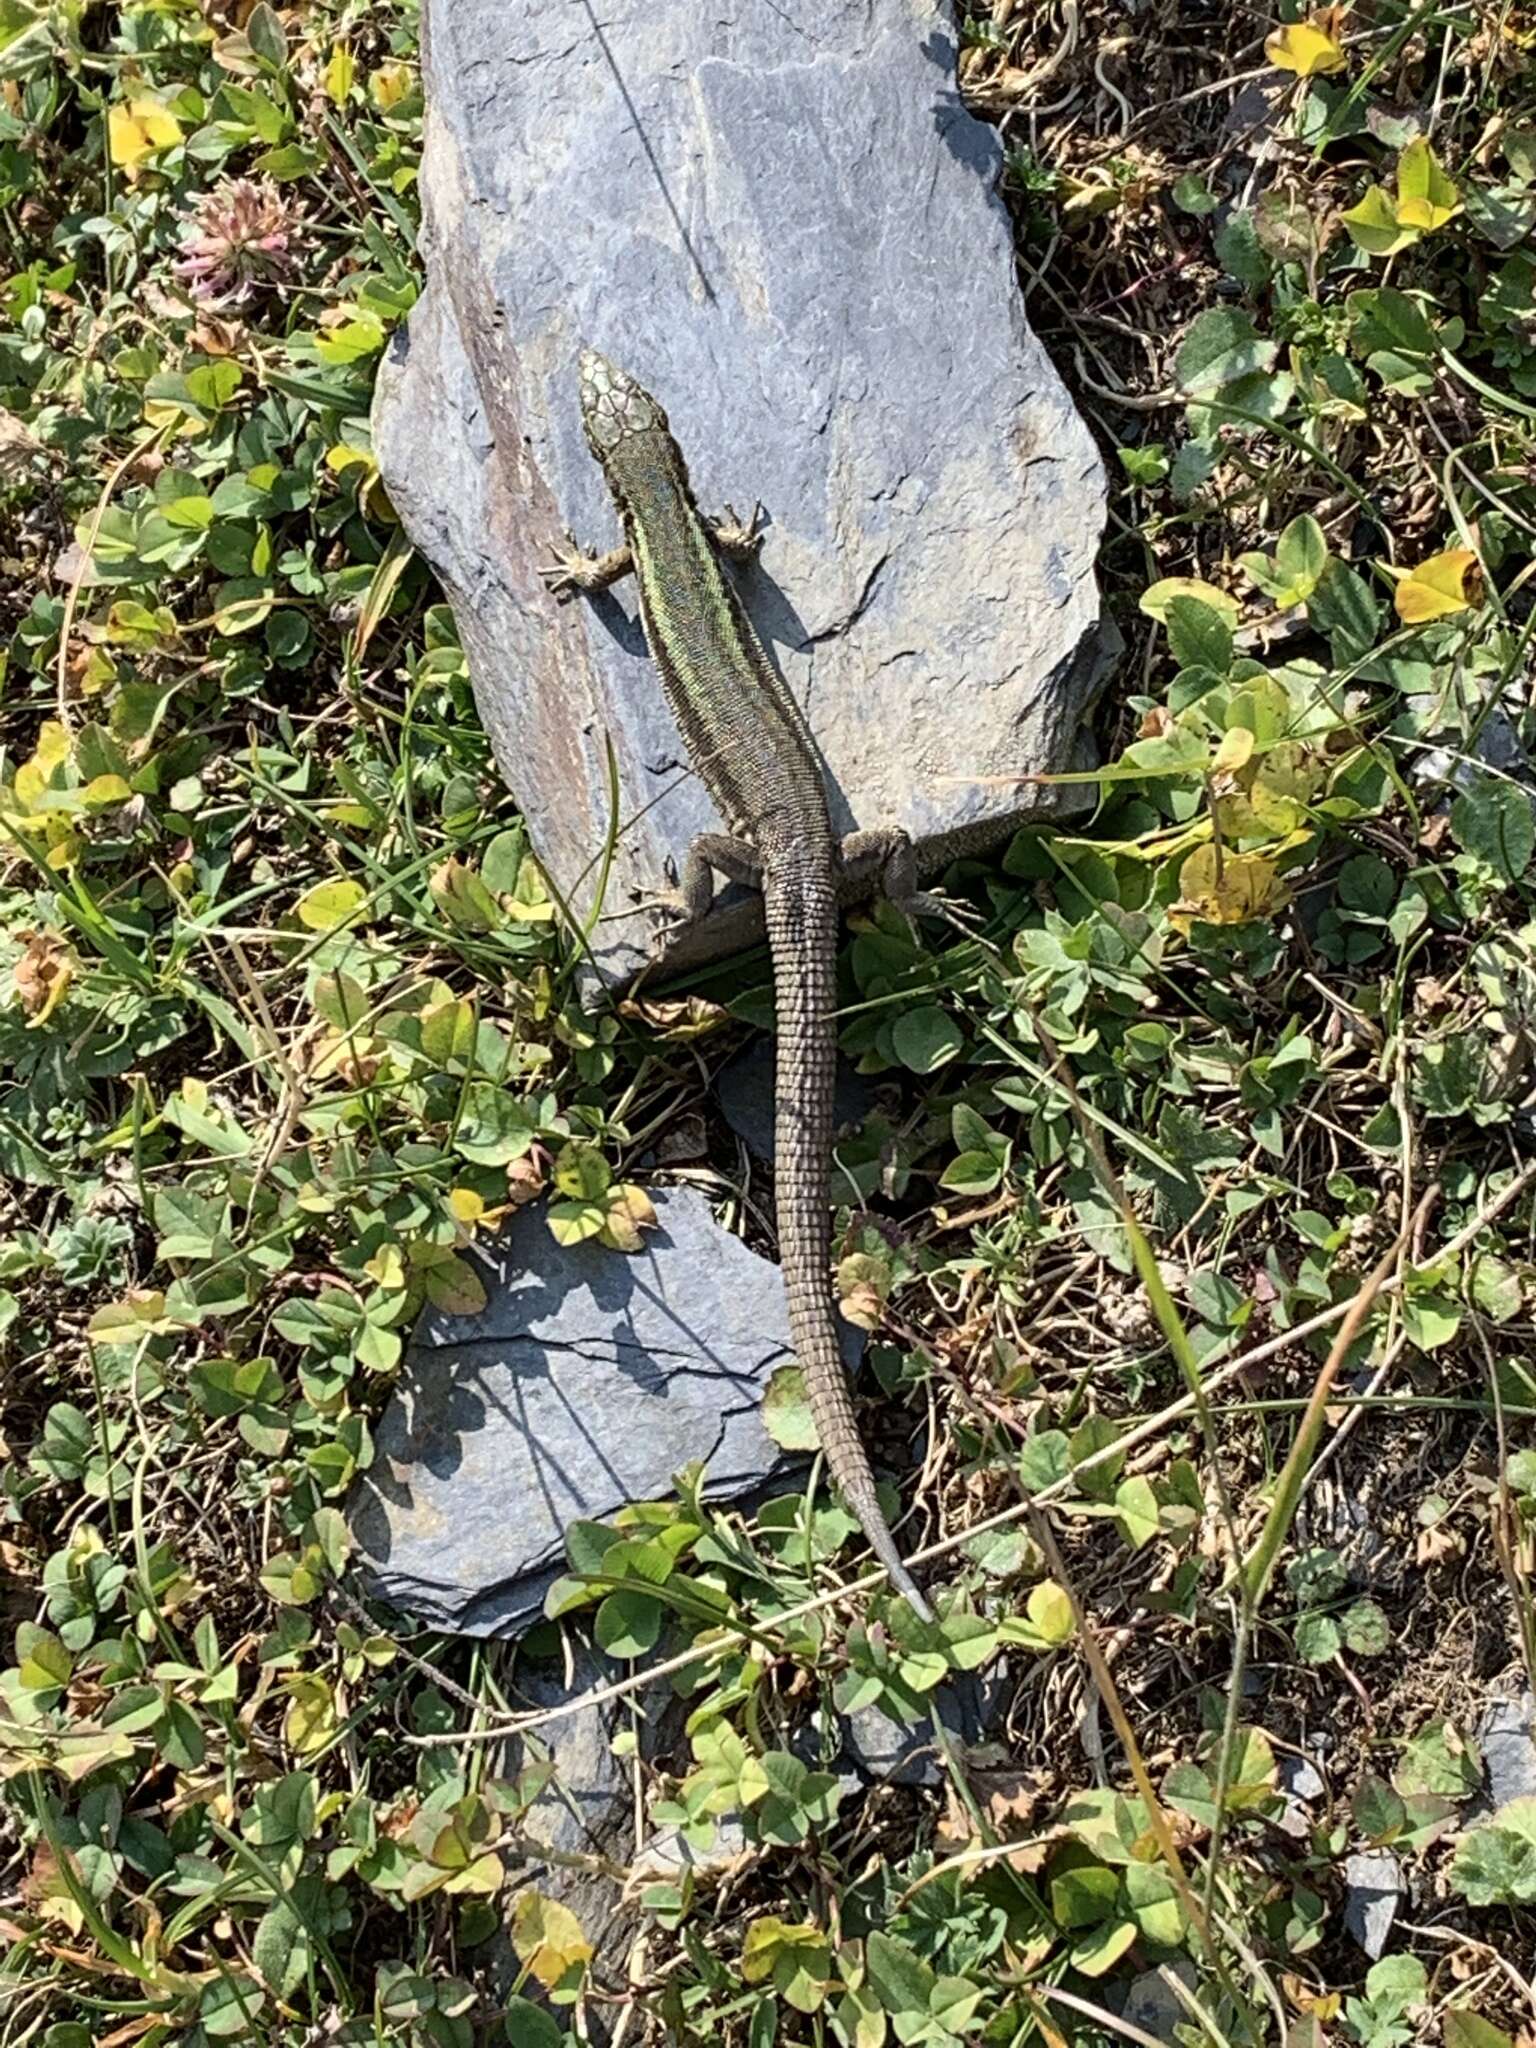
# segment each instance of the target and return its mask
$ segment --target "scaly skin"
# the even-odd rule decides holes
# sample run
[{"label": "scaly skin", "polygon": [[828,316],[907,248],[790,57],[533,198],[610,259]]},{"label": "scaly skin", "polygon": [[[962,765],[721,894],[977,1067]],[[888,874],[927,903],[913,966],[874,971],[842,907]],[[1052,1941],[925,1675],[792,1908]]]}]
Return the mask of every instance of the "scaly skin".
[{"label": "scaly skin", "polygon": [[701,915],[712,899],[712,871],[761,884],[776,991],[776,1162],[777,1222],[791,1333],[830,1470],[892,1582],[925,1620],[931,1612],[906,1570],[883,1514],[857,1426],[840,1350],[830,1274],[831,1167],[836,1055],[836,950],[840,901],[847,893],[848,870],[880,866],[889,892],[909,898],[910,849],[902,833],[863,833],[841,846],[833,830],[813,741],[798,705],[773,668],[722,565],[721,553],[750,551],[752,533],[706,523],[695,503],[683,458],[660,405],[629,376],[592,351],[583,351],[580,366],[582,424],[623,522],[627,546],[600,558],[569,556],[548,577],[557,594],[599,590],[634,570],[646,638],[689,755],[728,831],[702,839],[690,853],[681,896],[686,914]]}]

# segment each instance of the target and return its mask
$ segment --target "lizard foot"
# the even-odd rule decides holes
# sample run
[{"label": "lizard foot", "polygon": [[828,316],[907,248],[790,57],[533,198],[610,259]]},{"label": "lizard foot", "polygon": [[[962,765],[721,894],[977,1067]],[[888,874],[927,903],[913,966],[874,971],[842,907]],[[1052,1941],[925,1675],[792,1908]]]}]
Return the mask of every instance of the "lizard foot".
[{"label": "lizard foot", "polygon": [[632,559],[628,547],[621,547],[601,556],[591,556],[569,542],[552,550],[553,559],[539,570],[540,578],[558,602],[564,604],[579,595],[595,595],[605,590],[632,570]]},{"label": "lizard foot", "polygon": [[726,505],[720,518],[712,522],[712,532],[717,545],[731,560],[740,562],[752,559],[760,547],[763,535],[763,506],[758,502],[747,522],[742,522],[732,506]]},{"label": "lizard foot", "polygon": [[941,920],[967,936],[978,930],[985,921],[984,914],[971,904],[940,891],[916,891],[899,900],[898,907],[911,919],[921,916]]}]

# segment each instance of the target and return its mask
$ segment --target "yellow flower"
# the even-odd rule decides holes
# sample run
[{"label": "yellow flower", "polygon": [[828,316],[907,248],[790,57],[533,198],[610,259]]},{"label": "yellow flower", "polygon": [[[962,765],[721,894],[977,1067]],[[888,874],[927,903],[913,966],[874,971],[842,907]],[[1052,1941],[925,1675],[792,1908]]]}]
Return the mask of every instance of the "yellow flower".
[{"label": "yellow flower", "polygon": [[183,131],[179,120],[158,102],[147,98],[136,98],[125,104],[112,105],[108,115],[109,152],[112,162],[125,170],[131,180],[147,157],[174,146],[181,140]]}]

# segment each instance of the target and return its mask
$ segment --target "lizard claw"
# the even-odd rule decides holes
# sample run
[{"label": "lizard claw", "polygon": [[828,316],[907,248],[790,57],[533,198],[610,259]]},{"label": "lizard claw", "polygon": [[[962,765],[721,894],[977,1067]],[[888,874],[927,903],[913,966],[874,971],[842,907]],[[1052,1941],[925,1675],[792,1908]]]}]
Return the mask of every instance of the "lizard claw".
[{"label": "lizard claw", "polygon": [[730,559],[743,561],[753,558],[761,544],[763,508],[759,501],[747,522],[742,522],[732,506],[725,504],[721,517],[712,523],[712,530],[717,544]]},{"label": "lizard claw", "polygon": [[909,919],[924,916],[944,921],[966,936],[979,929],[984,921],[984,914],[973,905],[936,890],[915,892],[902,900],[899,906]]},{"label": "lizard claw", "polygon": [[553,560],[539,571],[541,578],[559,603],[565,603],[578,594],[592,596],[605,591],[633,569],[632,556],[627,545],[600,556],[588,555],[567,538],[567,544],[551,549]]},{"label": "lizard claw", "polygon": [[647,894],[635,907],[655,914],[661,933],[675,934],[688,928],[697,921],[697,912],[682,889],[668,889]]},{"label": "lizard claw", "polygon": [[540,579],[559,604],[568,603],[584,589],[581,573],[586,559],[573,543],[552,549],[552,560],[539,568]]}]

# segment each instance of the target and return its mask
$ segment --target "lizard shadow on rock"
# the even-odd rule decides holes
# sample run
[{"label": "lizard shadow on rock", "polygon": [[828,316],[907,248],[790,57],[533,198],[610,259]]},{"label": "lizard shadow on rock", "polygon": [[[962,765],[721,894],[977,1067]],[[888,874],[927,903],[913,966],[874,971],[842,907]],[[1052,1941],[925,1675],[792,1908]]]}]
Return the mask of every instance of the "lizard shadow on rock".
[{"label": "lizard shadow on rock", "polygon": [[946,88],[934,102],[933,121],[936,136],[957,162],[990,185],[995,184],[1002,166],[998,131],[970,110],[961,98],[957,82],[958,51],[952,38],[936,28],[921,45],[925,58],[943,74]]},{"label": "lizard shadow on rock", "polygon": [[610,590],[588,597],[585,601],[594,617],[626,653],[638,659],[648,659],[649,653],[638,609],[631,615]]}]

